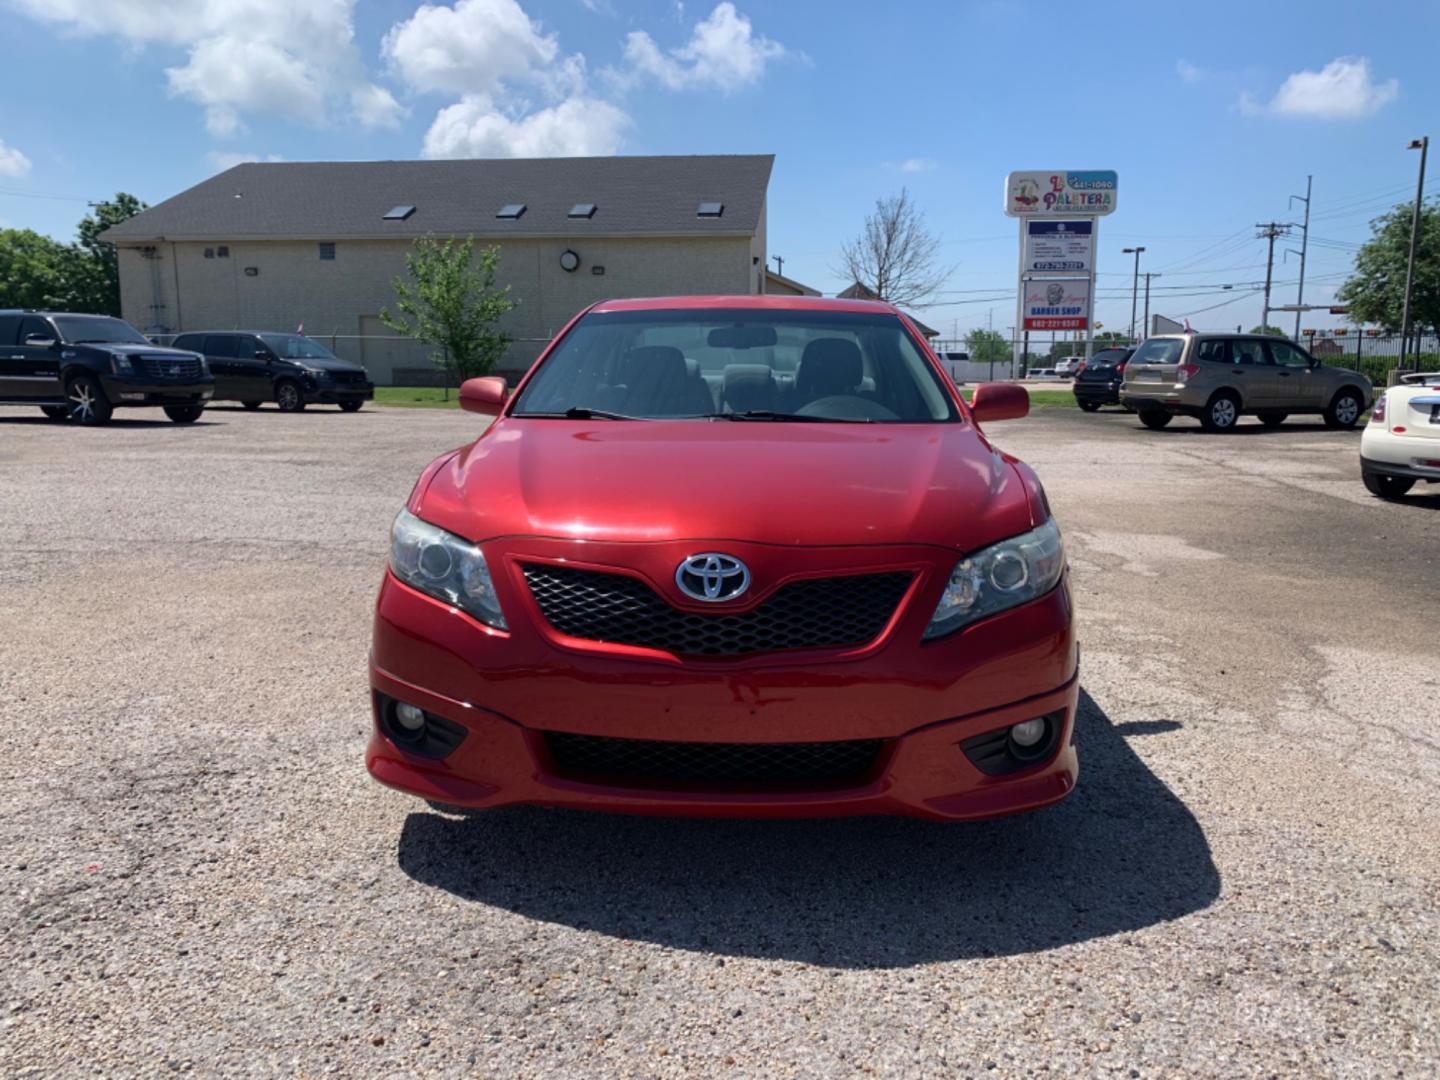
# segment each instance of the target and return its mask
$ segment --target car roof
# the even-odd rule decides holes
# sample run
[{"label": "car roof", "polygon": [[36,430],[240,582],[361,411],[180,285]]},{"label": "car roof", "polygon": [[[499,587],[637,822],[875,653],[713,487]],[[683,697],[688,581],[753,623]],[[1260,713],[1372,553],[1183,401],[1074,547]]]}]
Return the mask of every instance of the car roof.
[{"label": "car roof", "polygon": [[37,309],[0,309],[0,316],[16,316],[25,315],[46,317],[51,316],[63,316],[69,318],[113,319],[117,317],[96,313],[87,313],[69,312],[61,310]]},{"label": "car roof", "polygon": [[603,300],[589,309],[598,312],[659,310],[714,309],[788,310],[901,314],[893,305],[881,301],[857,300],[817,297],[744,294],[740,295],[704,295]]}]

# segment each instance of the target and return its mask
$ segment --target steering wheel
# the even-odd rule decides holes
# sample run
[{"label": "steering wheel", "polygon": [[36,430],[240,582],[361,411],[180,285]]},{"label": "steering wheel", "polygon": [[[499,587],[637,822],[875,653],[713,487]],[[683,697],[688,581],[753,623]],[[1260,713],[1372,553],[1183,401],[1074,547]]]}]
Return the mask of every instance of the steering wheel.
[{"label": "steering wheel", "polygon": [[852,395],[833,395],[817,399],[796,410],[798,415],[845,420],[859,419],[881,421],[899,420],[898,415],[886,407],[863,397]]}]

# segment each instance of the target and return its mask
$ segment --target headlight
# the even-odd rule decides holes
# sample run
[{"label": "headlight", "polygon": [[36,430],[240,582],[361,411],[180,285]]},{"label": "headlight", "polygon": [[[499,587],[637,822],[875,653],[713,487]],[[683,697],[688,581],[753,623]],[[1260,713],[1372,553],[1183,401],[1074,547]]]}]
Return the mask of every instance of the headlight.
[{"label": "headlight", "polygon": [[1032,531],[992,545],[961,559],[954,568],[924,637],[928,640],[943,636],[977,620],[1026,602],[1044,594],[1056,585],[1064,569],[1064,548],[1058,528],[1052,519]]},{"label": "headlight", "polygon": [[113,353],[110,359],[112,373],[129,375],[134,373],[134,368],[130,357]]},{"label": "headlight", "polygon": [[507,629],[486,561],[478,547],[420,519],[402,509],[395,519],[392,529],[391,567],[396,576],[413,588],[461,608],[486,625],[501,629]]},{"label": "headlight", "polygon": [[328,370],[309,367],[304,367],[305,372],[317,381],[325,381],[329,379],[331,374]]}]

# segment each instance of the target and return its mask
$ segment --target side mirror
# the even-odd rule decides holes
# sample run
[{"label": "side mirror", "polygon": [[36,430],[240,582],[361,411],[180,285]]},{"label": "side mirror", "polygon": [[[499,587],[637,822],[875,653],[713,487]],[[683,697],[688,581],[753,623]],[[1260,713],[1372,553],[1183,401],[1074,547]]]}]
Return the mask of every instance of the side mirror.
[{"label": "side mirror", "polygon": [[507,387],[504,378],[496,376],[488,376],[465,380],[461,385],[459,393],[460,404],[462,409],[484,415],[495,416],[499,414],[507,396]]},{"label": "side mirror", "polygon": [[29,347],[42,348],[53,348],[56,344],[55,339],[47,336],[42,333],[33,333],[26,335],[24,341],[24,345]]},{"label": "side mirror", "polygon": [[970,413],[977,422],[995,421],[1022,418],[1028,414],[1030,403],[1029,393],[1023,388],[1009,383],[988,382],[980,384],[975,390],[970,403]]}]

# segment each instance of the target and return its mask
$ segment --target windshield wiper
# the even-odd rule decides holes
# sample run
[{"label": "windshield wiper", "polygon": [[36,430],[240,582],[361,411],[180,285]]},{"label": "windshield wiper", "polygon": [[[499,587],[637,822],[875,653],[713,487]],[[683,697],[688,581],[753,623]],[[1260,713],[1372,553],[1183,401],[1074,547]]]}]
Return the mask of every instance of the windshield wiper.
[{"label": "windshield wiper", "polygon": [[580,419],[597,419],[623,421],[647,419],[609,411],[579,406],[573,406],[561,412],[556,411],[540,412],[527,412],[511,414],[517,418]]},{"label": "windshield wiper", "polygon": [[710,414],[710,418],[738,421],[804,422],[819,423],[875,423],[872,419],[864,417],[841,417],[823,416],[765,410],[747,410],[740,412],[720,413]]}]

